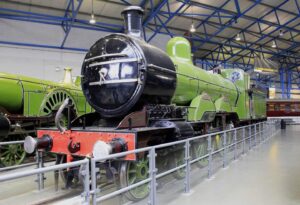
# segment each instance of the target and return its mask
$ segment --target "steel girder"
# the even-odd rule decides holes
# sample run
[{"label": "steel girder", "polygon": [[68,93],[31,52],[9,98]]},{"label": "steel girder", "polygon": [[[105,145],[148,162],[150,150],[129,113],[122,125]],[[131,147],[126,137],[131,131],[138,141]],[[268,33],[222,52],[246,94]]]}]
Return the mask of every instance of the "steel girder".
[{"label": "steel girder", "polygon": [[[143,25],[144,29],[148,29],[149,30],[148,35],[144,30],[144,37],[147,42],[149,42],[159,33],[163,27],[172,38],[175,35],[171,32],[170,32],[167,26],[168,23],[178,14],[184,10],[184,8],[188,8],[190,0],[180,1],[181,4],[176,8],[175,8],[173,12],[172,9],[170,5],[168,0],[162,0],[159,4],[154,7],[153,0],[150,0],[151,10],[150,14],[146,17],[143,23]],[[154,22],[155,26],[155,28],[151,28],[149,25],[150,22]],[[161,12],[163,8],[167,10],[167,12]]]},{"label": "steel girder", "polygon": [[77,0],[77,6],[76,4],[75,6],[76,2],[75,4],[74,0],[69,0],[68,5],[66,9],[64,17],[67,18],[71,18],[71,21],[63,21],[62,23],[62,27],[65,33],[64,39],[63,40],[61,44],[61,48],[63,48],[65,43],[67,39],[74,22],[81,6],[83,1],[84,0]]},{"label": "steel girder", "polygon": [[[203,27],[205,32],[201,36],[196,34],[189,38],[195,42],[194,50],[207,43],[212,44],[218,47],[205,55],[205,58],[210,58],[215,63],[221,62],[226,63],[230,61],[235,57],[238,56],[244,66],[248,69],[251,65],[250,58],[254,56],[256,52],[261,52],[272,55],[275,57],[279,56],[289,58],[293,66],[299,65],[300,57],[291,52],[279,51],[275,51],[269,48],[264,43],[262,47],[259,47],[259,40],[250,44],[243,42],[236,42],[233,40],[235,35],[222,42],[214,40],[224,29],[228,28],[239,29],[233,26],[240,19],[246,19],[251,21],[258,26],[264,24],[270,27],[277,27],[276,31],[269,33],[263,31],[257,32],[250,31],[248,27],[242,30],[242,36],[246,33],[258,37],[263,34],[259,39],[263,39],[268,37],[272,39],[283,41],[290,44],[294,48],[298,46],[297,41],[294,45],[292,38],[285,40],[279,36],[274,36],[274,33],[281,28],[287,33],[300,32],[296,27],[292,28],[285,24],[280,24],[280,22],[270,22],[263,19],[263,17],[258,19],[247,15],[247,12],[254,9],[258,5],[263,3],[258,0],[253,1],[253,4],[248,8],[241,10],[238,0],[233,0],[236,7],[236,11],[230,11],[223,8],[231,0],[226,0],[219,8],[194,1],[184,0],[175,0],[179,5],[175,8],[170,6],[170,1],[164,0],[161,1],[155,6],[153,0],[141,0],[139,5],[144,7],[148,3],[149,14],[145,19],[143,23],[144,27],[147,31],[146,40],[150,41],[158,34],[166,34],[172,36],[177,36],[168,27],[168,23],[176,16],[184,16],[188,18],[195,15],[185,11],[192,5],[213,11],[210,15],[200,14],[195,14],[206,18],[196,26]],[[79,7],[74,6],[75,0],[69,0],[65,15],[62,17],[17,10],[13,9],[0,8],[0,18],[13,19],[13,20],[26,21],[56,25],[61,25],[65,32],[65,36],[61,46],[63,49],[71,28],[78,28],[95,30],[99,31],[116,32],[122,32],[123,26],[109,23],[99,22],[94,26],[90,25],[88,21],[76,18],[76,14],[79,12]],[[285,2],[298,0],[285,0],[279,5],[271,10],[269,14],[273,13],[275,16],[277,11],[285,12],[294,15],[296,14],[281,9]],[[212,34],[207,33],[205,27],[214,26],[217,31]],[[125,5],[131,4],[130,0],[120,1]],[[213,18],[217,18],[219,22],[213,22],[209,20]],[[73,48],[76,50],[86,50],[81,48]],[[245,50],[249,50],[248,54],[243,54]],[[288,22],[290,22],[297,18],[295,17]],[[238,52],[232,51],[238,48]],[[48,45],[40,45],[43,47]],[[237,61],[232,64],[237,64]],[[213,54],[218,53],[217,56]],[[54,46],[50,45],[49,48]],[[81,2],[82,0],[77,1]]]},{"label": "steel girder", "polygon": [[[243,29],[240,30],[241,33],[245,32],[245,31],[256,24],[258,24],[258,28],[260,28],[260,31],[261,37],[256,40],[256,41],[248,43],[246,42],[244,42],[244,49],[232,54],[229,58],[225,59],[224,60],[228,61],[234,57],[238,54],[246,50],[250,50],[250,52],[249,53],[254,50],[250,47],[261,41],[267,37],[270,36],[281,29],[285,27],[290,23],[298,18],[298,16],[295,17],[288,21],[282,25],[276,25],[276,29],[273,30],[267,34],[262,33],[265,31],[261,30],[261,26],[263,18],[269,15],[274,12],[275,13],[277,9],[278,9],[290,0],[286,0],[284,1],[276,7],[273,8],[273,10],[271,10],[261,17],[257,19],[252,23]],[[228,39],[224,44],[234,44],[238,43],[235,41],[235,34],[234,36]],[[270,54],[271,53],[276,56],[281,55],[271,50],[270,49],[267,53],[266,51],[268,49],[261,49],[260,53],[261,52]],[[213,50],[212,52],[216,51],[220,46],[219,47]],[[275,36],[271,41],[277,38]],[[207,55],[203,57],[206,57],[211,54],[207,54]],[[263,48],[263,44],[262,47],[260,48]],[[244,38],[246,37],[244,36],[243,36]],[[256,5],[258,4],[253,4]]]}]

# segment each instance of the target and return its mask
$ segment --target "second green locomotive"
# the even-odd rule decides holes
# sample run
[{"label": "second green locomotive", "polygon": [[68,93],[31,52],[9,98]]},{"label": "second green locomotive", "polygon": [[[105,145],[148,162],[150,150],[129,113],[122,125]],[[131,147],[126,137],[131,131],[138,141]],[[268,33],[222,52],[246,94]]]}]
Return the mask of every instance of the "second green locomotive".
[{"label": "second green locomotive", "polygon": [[[55,113],[66,98],[71,99],[72,109],[72,119],[92,111],[92,109],[86,101],[81,90],[80,85],[75,85],[72,81],[71,68],[65,68],[65,74],[63,82],[59,83],[47,81],[25,76],[5,73],[0,73],[0,142],[7,141],[23,140],[28,135],[34,135],[36,127],[54,126],[54,121]],[[11,144],[11,145],[0,146],[0,164],[7,166],[20,164],[24,159],[26,154],[21,144]],[[66,123],[67,119],[66,115],[61,118],[62,123]]]}]

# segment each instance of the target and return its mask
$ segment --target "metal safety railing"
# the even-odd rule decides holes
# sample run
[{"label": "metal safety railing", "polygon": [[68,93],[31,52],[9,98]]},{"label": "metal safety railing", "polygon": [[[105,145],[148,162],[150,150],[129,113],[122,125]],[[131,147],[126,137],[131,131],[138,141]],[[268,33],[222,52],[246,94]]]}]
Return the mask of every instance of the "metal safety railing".
[{"label": "metal safety railing", "polygon": [[[29,162],[16,165],[14,165],[3,167],[0,168],[0,173],[4,171],[7,171],[19,168],[28,167],[28,166],[37,165],[37,168],[44,166],[42,165],[39,166],[40,160],[38,158],[40,153],[36,152],[35,157],[35,161],[33,162]],[[12,145],[22,145],[24,144],[24,140],[20,140],[16,141],[10,141],[0,142],[0,150],[3,149],[3,146]],[[0,158],[0,162],[1,164],[1,160]],[[25,152],[24,149],[23,151]],[[23,149],[22,147],[21,149]],[[8,149],[7,151],[9,151]],[[12,154],[14,154],[13,152]]]},{"label": "metal safety railing", "polygon": [[[48,172],[55,171],[63,170],[64,169],[68,169],[76,167],[81,166],[84,168],[80,170],[80,175],[84,177],[83,183],[84,185],[84,192],[80,195],[84,198],[82,204],[89,204],[90,198],[89,200],[89,196],[90,188],[89,190],[90,178],[90,173],[89,168],[90,160],[88,159],[84,159],[82,160],[76,161],[68,163],[61,164],[45,167],[41,167],[36,169],[30,170],[26,170],[21,172],[17,172],[3,175],[0,176],[0,182],[1,182],[18,179],[19,178],[37,175],[38,179],[37,178],[38,184],[38,189],[41,190],[44,188],[44,174]],[[54,189],[58,190],[57,183]]]},{"label": "metal safety railing", "polygon": [[[191,169],[191,164],[204,159],[207,158],[208,162],[207,169],[207,176],[209,179],[212,175],[212,171],[213,155],[222,152],[223,154],[223,167],[227,167],[228,163],[227,158],[228,150],[233,147],[234,159],[237,159],[237,145],[242,143],[242,154],[245,154],[246,150],[246,143],[249,142],[248,150],[252,149],[255,146],[265,141],[276,133],[277,123],[260,122],[255,124],[237,128],[218,132],[195,137],[179,141],[159,145],[130,151],[121,153],[113,154],[109,156],[100,158],[91,158],[91,179],[92,184],[90,193],[92,197],[92,201],[93,205],[118,195],[145,184],[149,183],[150,190],[148,204],[153,205],[157,205],[156,188],[157,185],[156,180],[162,177],[181,169],[185,168],[184,189],[186,193],[190,192],[191,180],[190,181]],[[115,191],[98,197],[97,194],[101,192],[96,183],[96,174],[100,171],[96,163],[108,160],[120,158],[130,154],[138,154],[143,152],[148,152],[149,164],[149,176],[148,178]],[[185,163],[181,165],[168,170],[162,173],[157,174],[156,159],[157,153],[155,152],[159,149],[181,144],[184,144],[184,159]],[[208,146],[207,147],[207,154],[206,154],[195,159],[191,160],[191,154],[190,150],[191,142],[192,142],[198,139],[207,139]],[[213,138],[221,134],[222,142],[222,147],[216,150],[213,149]],[[233,131],[233,141],[229,144],[226,142],[227,134],[232,133]],[[237,131],[242,129],[242,139],[237,140]],[[246,136],[246,131],[248,131],[248,136]]]},{"label": "metal safety railing", "polygon": [[[45,172],[55,171],[65,169],[81,166],[80,175],[83,176],[83,186],[84,190],[81,196],[83,200],[82,204],[90,204],[88,203],[96,204],[116,196],[143,185],[148,184],[149,188],[149,197],[148,204],[153,205],[157,205],[157,181],[158,179],[181,169],[185,169],[184,184],[184,192],[186,193],[190,192],[191,186],[191,165],[202,160],[206,160],[207,164],[205,168],[207,171],[207,177],[211,178],[213,171],[213,156],[221,152],[222,160],[222,167],[227,167],[229,163],[229,154],[233,155],[233,161],[241,155],[252,149],[254,147],[264,142],[275,134],[279,127],[277,122],[261,122],[255,124],[204,135],[190,138],[183,140],[129,151],[110,155],[106,157],[81,160],[69,163],[60,164],[46,167],[42,167],[43,165],[41,153],[38,153],[37,157],[39,168],[0,176],[0,182],[6,181],[28,176],[37,175],[38,186],[39,190],[43,189],[44,177]],[[148,177],[135,183],[106,194],[102,194],[101,188],[97,186],[97,174],[100,173],[99,163],[109,160],[113,160],[118,159],[130,154],[138,154],[147,152],[149,167]],[[182,145],[184,153],[184,163],[169,169],[159,174],[156,162],[157,151],[163,148],[171,147],[177,145]],[[201,156],[192,156],[191,151],[191,145],[198,140],[204,140],[207,144],[205,153]],[[217,137],[218,135],[221,140],[221,147],[217,147],[214,143]]]},{"label": "metal safety railing", "polygon": [[[18,165],[14,165],[6,167],[4,167],[0,168],[0,172],[3,171],[5,171],[18,168],[24,167],[32,165],[37,164],[36,162],[31,162],[33,163],[26,163]],[[24,143],[24,140],[19,140],[15,141],[10,141],[0,142],[0,151],[2,147],[2,150],[4,146],[15,145],[19,145]],[[0,162],[1,164],[1,160],[0,158]],[[4,152],[3,149],[2,151]]]}]

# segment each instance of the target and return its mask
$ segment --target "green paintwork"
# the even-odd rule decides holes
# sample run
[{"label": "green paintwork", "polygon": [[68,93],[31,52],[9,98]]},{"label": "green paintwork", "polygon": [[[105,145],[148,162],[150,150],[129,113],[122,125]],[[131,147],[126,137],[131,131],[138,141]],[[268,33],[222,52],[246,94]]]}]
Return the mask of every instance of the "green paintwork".
[{"label": "green paintwork", "polygon": [[194,98],[200,94],[205,91],[211,98],[214,101],[222,96],[222,95],[227,96],[231,103],[234,103],[236,96],[236,89],[234,85],[228,80],[223,78],[221,75],[217,74],[210,73],[198,67],[194,66],[190,55],[185,54],[184,52],[191,53],[191,48],[189,42],[185,38],[179,37],[175,37],[170,40],[167,45],[167,52],[176,66],[177,77],[177,81],[176,90],[173,98],[173,102],[180,105],[186,105],[190,103]]},{"label": "green paintwork", "polygon": [[[127,187],[128,186],[137,183],[146,179],[149,177],[149,159],[145,157],[136,162],[128,161],[129,162],[124,162],[122,163],[126,163],[125,175],[125,179],[121,179],[125,181],[121,186]],[[129,199],[133,201],[136,201],[144,198],[148,195],[150,190],[148,185],[147,183],[132,189],[125,193],[125,196]]]},{"label": "green paintwork", "polygon": [[216,112],[232,112],[232,108],[228,99],[226,98],[228,97],[223,96],[221,97],[215,101]]},{"label": "green paintwork", "polygon": [[[255,113],[251,113],[250,108],[250,99],[248,93],[250,86],[250,76],[241,69],[223,69],[220,74],[209,72],[195,66],[192,61],[191,48],[189,41],[187,39],[180,37],[173,37],[167,44],[166,50],[175,65],[177,76],[176,89],[171,103],[182,106],[189,106],[188,121],[207,121],[212,119],[211,117],[207,117],[207,111],[214,112],[235,112],[240,120],[263,117],[265,116],[265,110],[262,105],[265,103],[265,97],[262,95],[258,95],[261,97],[254,97],[252,103],[254,107]],[[205,99],[202,98],[206,95]]]},{"label": "green paintwork", "polygon": [[44,116],[49,114],[53,111],[58,109],[62,102],[66,97],[70,97],[72,100],[76,111],[78,116],[92,111],[91,107],[89,106],[84,97],[80,87],[69,83],[56,83],[51,81],[47,81],[25,76],[5,73],[0,73],[0,107],[4,108],[8,112],[14,114],[20,114],[28,117],[31,116]]},{"label": "green paintwork", "polygon": [[199,95],[193,99],[190,105],[191,108],[189,109],[188,118],[189,121],[198,121],[203,118],[205,112],[216,112],[214,103],[213,102],[207,93],[201,93],[203,94]]},{"label": "green paintwork", "polygon": [[263,93],[259,91],[255,91],[257,92],[253,93],[253,103],[252,118],[257,119],[255,118],[259,118],[266,117],[266,104],[265,97],[264,93]]},{"label": "green paintwork", "polygon": [[23,93],[22,88],[18,79],[13,76],[7,74],[1,73],[0,74],[0,105],[1,105],[7,109],[8,111],[12,112],[12,111],[21,109],[22,105],[22,99]]},{"label": "green paintwork", "polygon": [[[241,120],[248,119],[250,118],[249,109],[249,97],[247,93],[249,89],[250,86],[249,75],[242,70],[240,69],[225,69],[221,71],[221,75],[225,78],[229,79],[234,83],[237,88],[239,94],[238,99],[235,106],[232,107],[233,112],[237,113],[239,119]],[[238,78],[233,76],[237,76],[238,73]]]}]

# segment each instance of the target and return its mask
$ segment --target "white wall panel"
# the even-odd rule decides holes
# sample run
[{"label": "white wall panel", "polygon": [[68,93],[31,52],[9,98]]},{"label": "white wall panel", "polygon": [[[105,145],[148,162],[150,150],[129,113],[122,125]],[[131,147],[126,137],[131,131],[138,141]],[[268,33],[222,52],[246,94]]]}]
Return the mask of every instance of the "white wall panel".
[{"label": "white wall panel", "polygon": [[0,32],[0,40],[5,41],[21,42],[25,43],[40,44],[44,44],[56,46],[59,45],[63,38],[63,31],[61,27],[54,25],[49,25],[37,23],[32,23],[12,20],[0,19],[0,23],[1,27]]},{"label": "white wall panel", "polygon": [[70,32],[65,45],[67,47],[79,48],[83,48],[87,49],[91,47],[98,39],[105,36],[109,34],[110,33],[98,31],[92,30],[88,30],[76,28],[72,28],[71,32]]},{"label": "white wall panel", "polygon": [[[0,44],[0,72],[5,72],[30,76],[48,80],[60,81],[63,77],[63,68],[69,66],[73,68],[73,76],[79,75],[85,53],[60,49],[53,49],[30,47],[13,46]],[[64,36],[64,32],[60,26],[40,24],[41,23],[34,23],[11,20],[6,20],[0,19],[0,41],[4,41],[24,43],[38,44],[56,46],[60,46]],[[80,48],[87,49],[100,38],[109,34],[110,33],[91,30],[72,28],[64,47]],[[165,50],[165,46],[170,37],[166,35],[156,35],[156,37],[152,39],[151,44]]]},{"label": "white wall panel", "polygon": [[50,49],[24,48],[26,47],[12,47],[0,46],[0,72],[5,72],[24,75],[35,77],[47,80],[60,81],[63,77],[63,67],[69,66],[73,68],[73,75],[79,75],[82,62],[84,57],[84,53],[80,52],[70,52],[62,50]]}]

